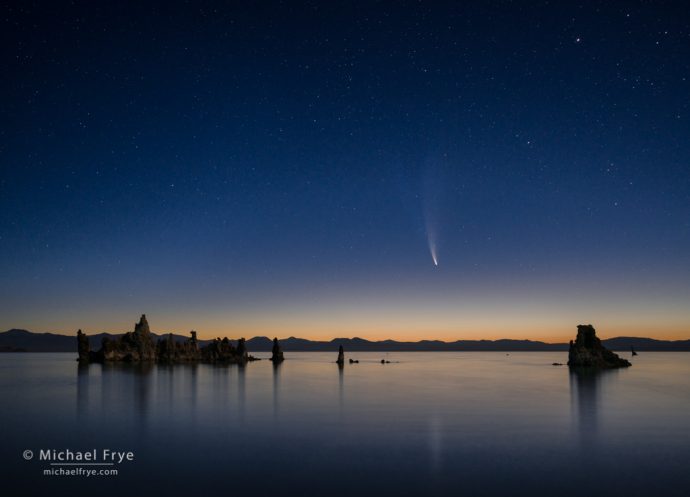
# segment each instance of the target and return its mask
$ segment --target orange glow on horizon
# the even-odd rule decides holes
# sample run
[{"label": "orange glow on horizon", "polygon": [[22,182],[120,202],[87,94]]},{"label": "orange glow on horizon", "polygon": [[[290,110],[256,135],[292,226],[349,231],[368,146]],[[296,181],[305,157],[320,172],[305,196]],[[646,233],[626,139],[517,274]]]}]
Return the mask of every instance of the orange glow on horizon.
[{"label": "orange glow on horizon", "polygon": [[[196,330],[200,339],[252,337],[261,336],[284,338],[292,337],[322,341],[338,338],[358,337],[373,341],[389,339],[399,341],[439,340],[449,342],[460,340],[488,340],[507,339],[540,341],[548,343],[566,343],[575,337],[577,324],[592,324],[601,339],[623,336],[642,337],[665,340],[690,339],[690,310],[676,302],[651,302],[646,305],[636,302],[616,302],[602,304],[572,301],[552,303],[539,298],[521,302],[514,299],[484,301],[464,299],[418,302],[381,299],[367,303],[342,301],[331,305],[293,305],[289,303],[280,306],[258,305],[254,308],[219,310],[216,306],[192,311],[162,307],[145,309],[152,331],[158,334],[171,333],[188,336],[190,330]],[[128,307],[110,309],[62,309],[50,314],[4,316],[0,324],[0,330],[18,328],[32,331],[75,335],[78,328],[90,335],[106,332],[117,334],[132,330],[142,311]]]},{"label": "orange glow on horizon", "polygon": [[[443,329],[423,331],[419,330],[392,330],[352,329],[331,327],[328,332],[303,326],[277,328],[257,326],[226,326],[183,329],[171,326],[156,326],[152,323],[152,331],[157,334],[172,333],[186,337],[191,329],[197,330],[198,338],[204,340],[227,336],[233,340],[241,337],[250,338],[263,336],[271,338],[276,337],[283,339],[293,337],[316,341],[330,341],[336,338],[360,338],[372,341],[393,340],[401,342],[416,342],[424,340],[438,340],[446,342],[452,342],[460,340],[494,340],[505,339],[538,341],[548,343],[566,343],[576,336],[576,325],[585,323],[577,323],[556,329],[536,327],[529,331],[524,328],[509,329],[505,328]],[[648,327],[640,326],[613,326],[601,327],[593,323],[600,338],[605,339],[624,336],[629,337],[652,338],[660,340],[683,340],[690,339],[690,327],[680,326],[657,327],[652,334]],[[87,327],[80,327],[88,335],[106,332],[117,334],[132,330],[119,327],[91,329]],[[38,333],[48,332],[65,335],[73,335],[77,332],[62,329],[53,331],[29,330]]]}]

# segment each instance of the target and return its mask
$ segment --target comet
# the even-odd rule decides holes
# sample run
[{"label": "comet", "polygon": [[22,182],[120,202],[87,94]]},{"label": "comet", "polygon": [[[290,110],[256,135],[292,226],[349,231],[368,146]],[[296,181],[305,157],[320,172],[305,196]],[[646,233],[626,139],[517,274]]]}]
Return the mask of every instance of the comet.
[{"label": "comet", "polygon": [[435,268],[439,266],[439,256],[438,247],[443,240],[440,230],[443,225],[444,199],[446,195],[447,182],[446,167],[447,158],[445,154],[442,156],[429,158],[424,165],[422,173],[421,197],[422,203],[422,211],[429,253]]},{"label": "comet", "polygon": [[434,266],[439,266],[438,259],[437,250],[435,237],[433,231],[427,227],[427,238],[429,250]]}]

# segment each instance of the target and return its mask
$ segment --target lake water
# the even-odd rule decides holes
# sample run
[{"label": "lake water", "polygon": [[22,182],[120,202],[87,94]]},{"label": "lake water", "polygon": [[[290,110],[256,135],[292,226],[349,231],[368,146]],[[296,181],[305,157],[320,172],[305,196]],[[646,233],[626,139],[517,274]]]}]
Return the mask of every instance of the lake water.
[{"label": "lake water", "polygon": [[[255,496],[425,495],[472,496],[538,495],[690,495],[690,353],[640,353],[629,369],[580,376],[550,364],[567,360],[564,353],[431,353],[359,353],[346,355],[363,361],[340,369],[334,363],[336,353],[286,353],[286,361],[277,367],[264,360],[245,366],[91,366],[79,369],[74,354],[0,354],[1,444],[3,495],[187,495],[246,493]],[[133,451],[135,460],[115,465],[118,476],[43,476],[50,463],[38,460],[39,449],[103,450]],[[22,457],[27,448],[35,453],[29,462]],[[378,363],[385,356],[392,364]]]}]

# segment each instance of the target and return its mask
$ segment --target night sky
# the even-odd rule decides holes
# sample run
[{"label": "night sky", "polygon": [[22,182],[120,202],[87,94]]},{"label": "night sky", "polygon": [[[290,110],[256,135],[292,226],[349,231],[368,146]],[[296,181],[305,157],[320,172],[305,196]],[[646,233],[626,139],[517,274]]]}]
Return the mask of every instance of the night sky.
[{"label": "night sky", "polygon": [[593,323],[602,336],[630,335],[677,338],[690,336],[690,11],[684,2],[461,2],[395,2],[385,3],[289,2],[224,5],[199,2],[135,5],[131,2],[21,3],[3,7],[0,154],[0,327],[71,333],[127,330],[145,312],[155,332],[198,330],[201,337],[270,335],[328,339],[338,336],[405,339],[520,338],[563,340],[573,337],[577,323]]}]

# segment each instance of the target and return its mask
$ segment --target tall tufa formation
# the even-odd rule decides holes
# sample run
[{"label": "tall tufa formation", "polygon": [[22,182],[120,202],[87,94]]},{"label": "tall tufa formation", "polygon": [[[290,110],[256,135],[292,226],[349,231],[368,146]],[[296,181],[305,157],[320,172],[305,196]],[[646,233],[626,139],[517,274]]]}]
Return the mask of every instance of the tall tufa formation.
[{"label": "tall tufa formation", "polygon": [[88,337],[79,329],[77,336],[78,341],[79,359],[80,363],[97,362],[154,362],[171,363],[192,362],[227,363],[242,364],[256,359],[247,353],[245,339],[240,339],[236,348],[228,338],[214,340],[204,347],[200,347],[196,335],[196,331],[191,331],[189,340],[178,340],[171,334],[161,337],[155,342],[145,315],[142,315],[133,332],[129,332],[116,339],[104,337],[101,349],[95,353],[89,350]]},{"label": "tall tufa formation", "polygon": [[568,366],[572,367],[595,368],[608,368],[628,367],[632,364],[625,359],[621,358],[613,352],[605,348],[601,343],[600,339],[596,336],[594,327],[591,325],[578,325],[578,333],[575,341],[570,341]]},{"label": "tall tufa formation", "polygon": [[156,344],[155,344],[145,315],[142,314],[139,322],[135,324],[134,332],[125,333],[120,339],[114,340],[104,337],[101,349],[92,356],[91,361],[96,362],[146,362],[155,361],[157,356]]},{"label": "tall tufa formation", "polygon": [[277,337],[273,339],[272,356],[270,360],[275,364],[276,364],[280,363],[284,361],[284,356],[278,341]]},{"label": "tall tufa formation", "polygon": [[343,366],[345,362],[344,354],[344,350],[342,345],[340,345],[339,348],[338,357],[336,363],[341,366]]},{"label": "tall tufa formation", "polygon": [[135,323],[134,334],[142,336],[149,336],[151,332],[150,333],[150,328],[145,314],[142,314],[138,323]]},{"label": "tall tufa formation", "polygon": [[237,347],[237,354],[239,357],[241,362],[245,362],[249,359],[248,352],[246,347],[246,343],[245,338],[241,338],[238,340]]},{"label": "tall tufa formation", "polygon": [[77,333],[78,349],[78,359],[80,363],[88,363],[90,359],[90,346],[89,341],[87,335],[83,333],[80,328]]}]

